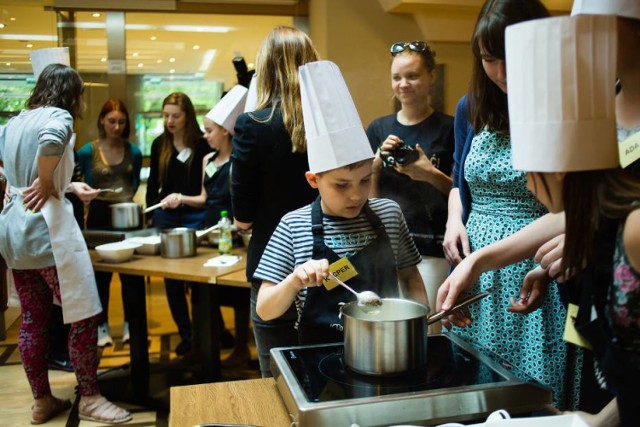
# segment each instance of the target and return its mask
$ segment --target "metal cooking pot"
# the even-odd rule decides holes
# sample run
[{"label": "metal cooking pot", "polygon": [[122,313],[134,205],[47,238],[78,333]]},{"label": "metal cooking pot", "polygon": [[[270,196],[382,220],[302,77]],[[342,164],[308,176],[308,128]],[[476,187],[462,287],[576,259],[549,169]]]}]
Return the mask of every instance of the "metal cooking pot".
[{"label": "metal cooking pot", "polygon": [[118,203],[110,205],[111,211],[111,224],[113,229],[131,229],[138,228],[140,224],[141,207],[137,203],[131,202],[127,202],[123,203]]},{"label": "metal cooking pot", "polygon": [[341,306],[341,313],[344,325],[344,352],[346,365],[358,373],[372,375],[398,375],[426,368],[427,358],[427,317],[430,309],[425,305],[410,300],[383,298],[379,309],[371,312],[366,312],[354,301]]},{"label": "metal cooking pot", "polygon": [[196,230],[189,228],[182,227],[178,228],[174,228],[161,230],[160,234],[161,242],[160,248],[162,257],[169,258],[181,258],[193,256],[196,254],[197,242]]}]

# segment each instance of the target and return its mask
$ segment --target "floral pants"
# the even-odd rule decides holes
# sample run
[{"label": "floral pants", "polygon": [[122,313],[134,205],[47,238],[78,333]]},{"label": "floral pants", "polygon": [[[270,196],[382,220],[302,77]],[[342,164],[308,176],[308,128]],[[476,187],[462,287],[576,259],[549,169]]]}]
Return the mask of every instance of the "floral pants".
[{"label": "floral pants", "polygon": [[[54,299],[60,302],[60,291],[56,266],[46,268],[27,270],[13,270],[13,276],[22,311],[22,323],[19,334],[18,345],[22,361],[34,398],[40,398],[52,394],[48,377],[48,340],[50,316]],[[80,396],[91,396],[99,393],[97,374],[98,361],[97,352],[97,327],[99,314],[71,324],[68,340],[69,355],[74,368],[78,384]]]}]

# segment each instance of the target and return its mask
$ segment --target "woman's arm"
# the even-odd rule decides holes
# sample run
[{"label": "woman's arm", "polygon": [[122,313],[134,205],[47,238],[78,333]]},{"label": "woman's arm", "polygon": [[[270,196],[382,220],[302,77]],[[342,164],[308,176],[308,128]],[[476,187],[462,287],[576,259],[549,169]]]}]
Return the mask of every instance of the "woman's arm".
[{"label": "woman's arm", "polygon": [[59,198],[54,185],[53,180],[54,172],[62,156],[58,155],[46,156],[40,155],[37,160],[38,168],[38,176],[31,186],[23,191],[24,197],[24,204],[25,208],[30,209],[35,212],[39,212],[51,195],[52,197]]},{"label": "woman's arm", "polygon": [[135,145],[127,142],[130,146],[132,154],[132,163],[133,169],[131,183],[132,193],[134,196],[139,187],[140,183],[140,174],[142,166],[142,154],[139,148]]},{"label": "woman's arm", "polygon": [[454,266],[459,264],[463,258],[467,257],[471,252],[469,240],[466,229],[462,221],[462,204],[458,188],[452,188],[449,194],[448,205],[448,216],[443,244],[443,248],[446,258],[450,265]]},{"label": "woman's arm", "polygon": [[[501,268],[522,260],[533,257],[538,248],[552,238],[564,232],[565,221],[564,212],[555,214],[546,214],[515,233],[501,240],[484,247],[470,254],[455,268],[439,289],[436,304],[437,309],[450,309],[464,292],[473,286],[482,272]],[[456,325],[461,326],[468,323],[458,316],[451,318]]]},{"label": "woman's arm", "polygon": [[630,263],[636,272],[640,272],[640,209],[637,209],[629,214],[625,222],[623,234],[623,241],[625,252]]},{"label": "woman's arm", "polygon": [[415,147],[419,154],[418,160],[408,165],[404,166],[397,164],[395,166],[395,170],[408,176],[413,180],[426,182],[430,184],[443,194],[447,194],[450,192],[452,185],[452,179],[434,166],[431,161],[424,152],[420,146],[417,143]]}]

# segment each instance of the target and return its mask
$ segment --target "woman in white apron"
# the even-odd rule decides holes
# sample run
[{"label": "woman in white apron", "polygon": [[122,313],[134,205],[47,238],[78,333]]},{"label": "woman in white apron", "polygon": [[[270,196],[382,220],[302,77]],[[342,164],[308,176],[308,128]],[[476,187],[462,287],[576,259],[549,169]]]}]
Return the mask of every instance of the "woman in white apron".
[{"label": "woman in white apron", "polygon": [[97,376],[98,361],[96,352],[98,315],[101,309],[88,251],[74,217],[71,204],[61,195],[69,185],[73,169],[73,121],[82,108],[83,83],[79,75],[70,67],[60,64],[52,64],[44,68],[27,103],[28,109],[23,111],[0,130],[0,155],[11,190],[11,196],[0,216],[0,252],[11,270],[22,312],[22,321],[18,345],[24,367],[35,401],[32,410],[32,424],[41,424],[71,407],[70,401],[54,398],[50,389],[47,366],[48,319],[54,302],[62,306],[65,323],[72,323],[68,340],[69,352],[76,374],[80,397],[79,418],[106,423],[119,423],[131,420],[130,413],[106,400],[99,392]]}]

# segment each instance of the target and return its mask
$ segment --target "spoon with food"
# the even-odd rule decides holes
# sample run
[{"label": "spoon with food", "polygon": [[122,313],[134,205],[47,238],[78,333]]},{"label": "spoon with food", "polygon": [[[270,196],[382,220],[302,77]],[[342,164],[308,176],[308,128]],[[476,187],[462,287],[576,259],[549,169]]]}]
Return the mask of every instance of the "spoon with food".
[{"label": "spoon with food", "polygon": [[382,305],[382,301],[380,297],[374,292],[368,291],[357,292],[335,276],[333,273],[330,272],[327,274],[339,284],[347,289],[355,295],[356,295],[358,304],[360,306],[377,307]]}]

